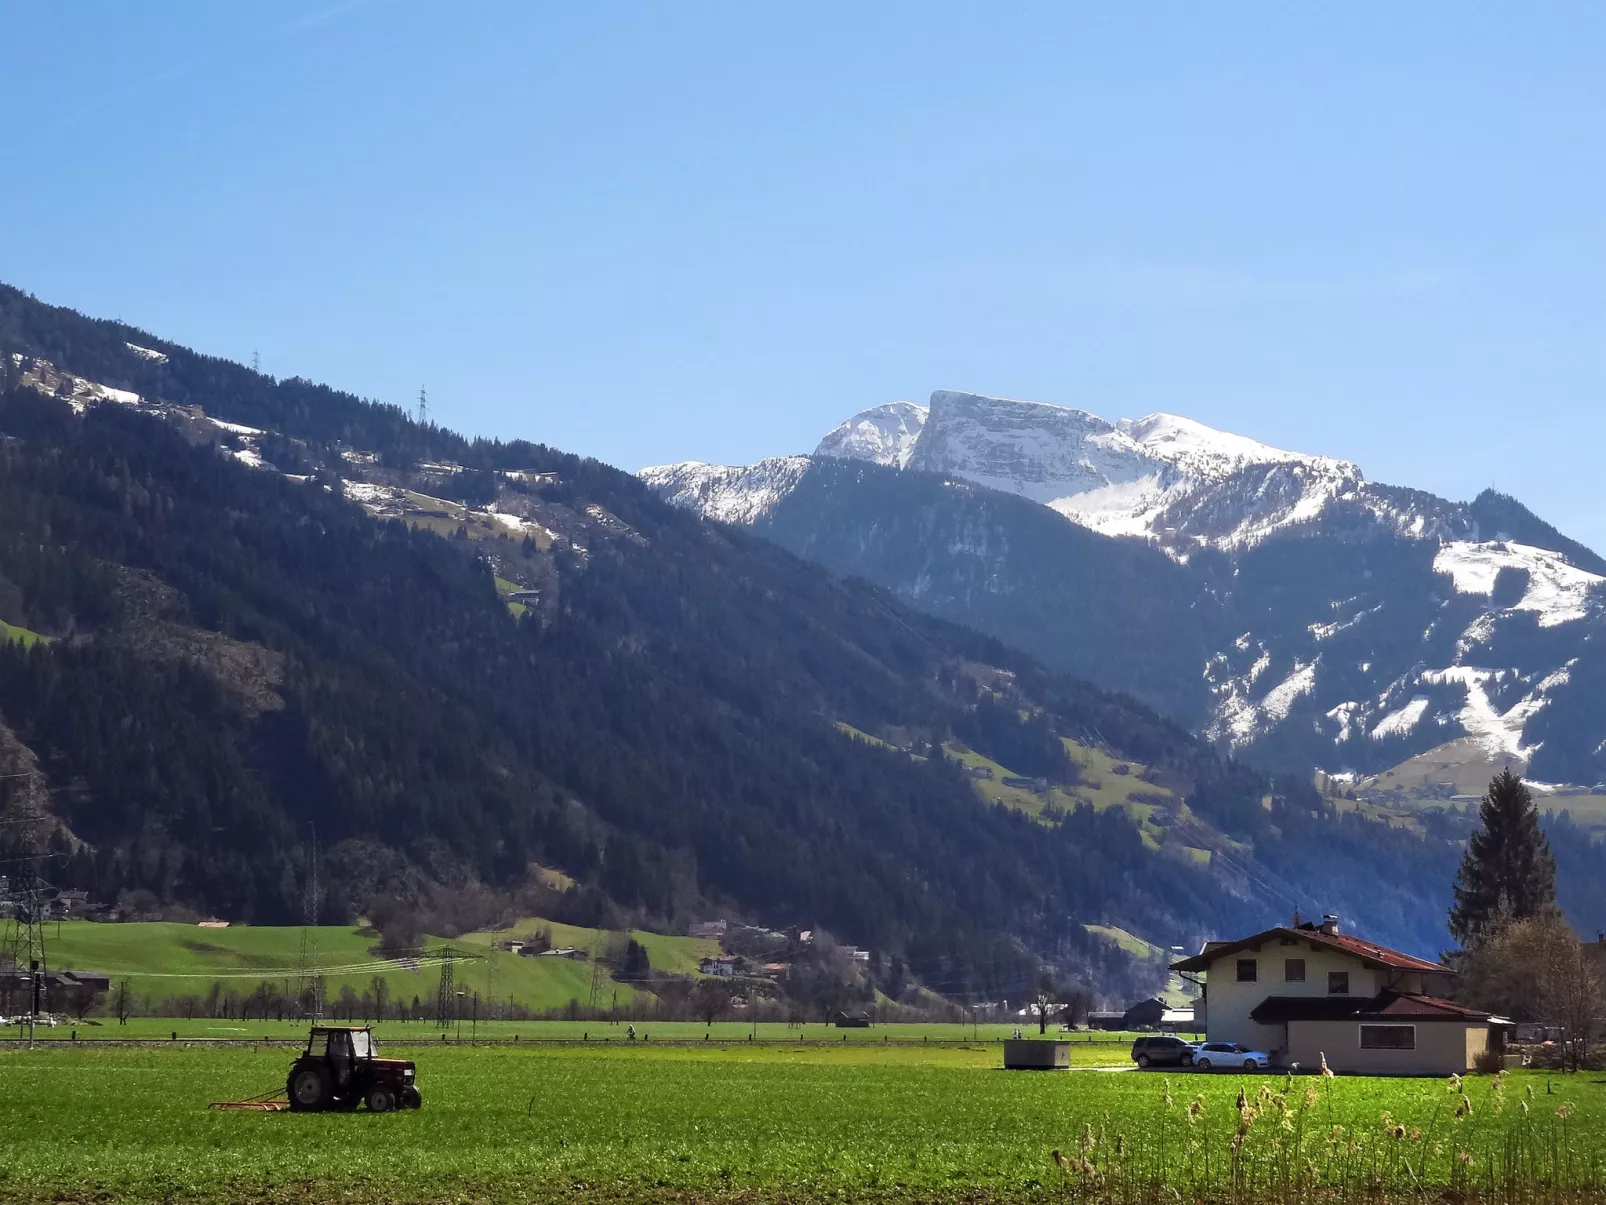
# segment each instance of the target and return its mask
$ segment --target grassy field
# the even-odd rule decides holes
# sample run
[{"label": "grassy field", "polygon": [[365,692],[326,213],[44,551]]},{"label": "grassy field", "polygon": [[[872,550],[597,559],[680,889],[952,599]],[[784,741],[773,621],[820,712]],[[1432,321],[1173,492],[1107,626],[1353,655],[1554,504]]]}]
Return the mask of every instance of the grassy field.
[{"label": "grassy field", "polygon": [[41,641],[48,642],[54,638],[39,634],[29,629],[8,623],[0,619],[0,641],[16,641],[21,643],[25,646],[30,646]]},{"label": "grassy field", "polygon": [[[294,927],[236,926],[216,930],[164,922],[109,924],[79,921],[50,926],[46,932],[47,954],[51,968],[88,970],[129,978],[136,997],[161,999],[206,993],[214,982],[246,995],[262,980],[281,981],[295,976],[302,930]],[[589,1000],[592,980],[591,963],[553,957],[527,958],[494,948],[496,939],[527,936],[546,923],[531,919],[497,933],[470,934],[454,940],[427,938],[428,947],[448,945],[478,956],[455,964],[455,985],[484,999],[513,1000],[534,1010],[564,1007],[571,999]],[[318,927],[316,961],[326,979],[328,999],[334,1000],[345,985],[360,995],[376,976],[386,979],[392,1000],[434,1000],[441,970],[427,961],[414,970],[381,961],[371,952],[378,938],[354,927]],[[716,942],[638,932],[632,935],[645,946],[655,969],[695,972],[698,957],[717,951]],[[605,932],[551,924],[555,944],[590,949],[607,940]],[[602,987],[604,1003],[628,1003],[636,997],[636,989],[605,974]]]},{"label": "grassy field", "polygon": [[[991,770],[992,777],[974,780],[975,791],[984,799],[1040,818],[1049,806],[1066,812],[1086,803],[1098,810],[1120,808],[1133,818],[1146,845],[1154,849],[1170,843],[1184,856],[1206,865],[1211,857],[1210,851],[1173,840],[1162,812],[1174,819],[1187,818],[1186,808],[1168,788],[1149,783],[1141,777],[1148,768],[1141,763],[1115,758],[1101,750],[1066,738],[1061,738],[1067,753],[1080,769],[1081,781],[1068,788],[1054,787],[1042,793],[1003,784],[1004,777],[1017,777],[1017,772],[955,742],[944,745],[947,755],[968,767]],[[858,732],[853,734],[871,740],[875,739]]]},{"label": "grassy field", "polygon": [[700,1201],[1024,1201],[1071,1194],[1115,1200],[1202,1199],[1285,1200],[1316,1192],[1336,1200],[1447,1188],[1463,1200],[1515,1173],[1526,1184],[1599,1190],[1606,1145],[1606,1092],[1597,1076],[1468,1080],[1469,1117],[1446,1081],[1127,1073],[1014,1074],[1001,1071],[998,1047],[757,1047],[717,1043],[705,1048],[624,1046],[418,1049],[422,1110],[397,1114],[252,1114],[207,1111],[208,1100],[250,1096],[281,1084],[289,1061],[283,1050],[92,1048],[0,1052],[0,1200]]}]

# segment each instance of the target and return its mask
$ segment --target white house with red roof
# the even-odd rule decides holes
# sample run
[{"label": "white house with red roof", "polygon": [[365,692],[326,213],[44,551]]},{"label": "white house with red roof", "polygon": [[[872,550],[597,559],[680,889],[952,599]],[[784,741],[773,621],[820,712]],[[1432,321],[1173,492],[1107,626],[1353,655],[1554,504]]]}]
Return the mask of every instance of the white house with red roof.
[{"label": "white house with red roof", "polygon": [[1338,918],[1329,915],[1321,921],[1274,928],[1237,941],[1208,943],[1199,955],[1172,964],[1173,971],[1204,976],[1205,993],[1196,1004],[1196,1022],[1212,1042],[1234,1042],[1270,1054],[1274,1065],[1316,1068],[1324,1058],[1334,1072],[1435,1075],[1467,1072],[1482,1052],[1503,1046],[1505,1021],[1448,1000],[1455,976],[1449,968],[1339,932]]}]

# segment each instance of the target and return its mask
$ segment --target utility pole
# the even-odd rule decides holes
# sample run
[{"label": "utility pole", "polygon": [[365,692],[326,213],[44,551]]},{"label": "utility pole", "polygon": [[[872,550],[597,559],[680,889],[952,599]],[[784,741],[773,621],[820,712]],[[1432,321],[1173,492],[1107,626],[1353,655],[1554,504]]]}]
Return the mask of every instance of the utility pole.
[{"label": "utility pole", "polygon": [[496,1000],[496,984],[497,950],[493,944],[487,955],[487,977],[486,998],[488,1006],[488,1020],[492,1019]]},{"label": "utility pole", "polygon": [[602,988],[602,966],[600,956],[600,939],[594,939],[591,955],[592,969],[592,975],[589,1002],[590,1009],[596,1011]]}]

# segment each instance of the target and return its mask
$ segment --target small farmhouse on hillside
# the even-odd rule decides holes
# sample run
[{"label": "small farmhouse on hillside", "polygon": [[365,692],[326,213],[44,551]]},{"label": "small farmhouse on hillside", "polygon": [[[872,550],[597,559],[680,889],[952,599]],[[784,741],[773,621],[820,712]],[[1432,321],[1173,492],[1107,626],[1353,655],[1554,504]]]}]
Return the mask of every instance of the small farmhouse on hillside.
[{"label": "small farmhouse on hillside", "polygon": [[1207,943],[1201,954],[1172,964],[1173,971],[1205,975],[1205,991],[1194,1011],[1210,1042],[1234,1042],[1270,1054],[1273,1065],[1315,1068],[1323,1058],[1334,1072],[1439,1075],[1467,1072],[1484,1050],[1502,1048],[1506,1022],[1444,998],[1454,982],[1450,969],[1340,932],[1336,916],[1323,921],[1276,928],[1236,941]]}]

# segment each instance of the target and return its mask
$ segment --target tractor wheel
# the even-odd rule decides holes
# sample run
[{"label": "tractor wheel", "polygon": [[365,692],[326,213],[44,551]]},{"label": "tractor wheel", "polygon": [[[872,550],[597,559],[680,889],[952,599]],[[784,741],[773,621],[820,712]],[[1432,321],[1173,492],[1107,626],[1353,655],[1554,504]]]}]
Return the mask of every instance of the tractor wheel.
[{"label": "tractor wheel", "polygon": [[389,1112],[396,1107],[396,1096],[392,1089],[383,1085],[378,1085],[371,1089],[366,1098],[367,1107],[370,1112],[377,1113]]},{"label": "tractor wheel", "polygon": [[332,1104],[333,1091],[332,1077],[327,1069],[316,1064],[305,1064],[292,1069],[287,1084],[287,1092],[292,1111],[322,1111]]},{"label": "tractor wheel", "polygon": [[402,1089],[400,1099],[401,1108],[416,1109],[421,1108],[421,1094],[415,1086],[407,1086]]}]

